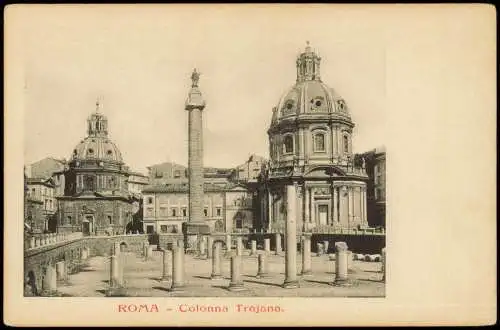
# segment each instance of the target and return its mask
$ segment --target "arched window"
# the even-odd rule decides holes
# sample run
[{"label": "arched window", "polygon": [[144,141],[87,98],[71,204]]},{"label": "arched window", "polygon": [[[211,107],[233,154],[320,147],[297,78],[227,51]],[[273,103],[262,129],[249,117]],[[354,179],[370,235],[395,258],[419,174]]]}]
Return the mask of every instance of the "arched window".
[{"label": "arched window", "polygon": [[348,153],[349,151],[349,139],[347,135],[344,135],[343,138],[344,149],[344,153]]},{"label": "arched window", "polygon": [[314,151],[317,152],[323,152],[326,150],[325,147],[325,134],[323,133],[316,133],[313,138],[314,140]]},{"label": "arched window", "polygon": [[287,135],[285,136],[284,137],[284,143],[283,145],[284,149],[284,154],[293,153],[294,148],[293,147],[293,136],[291,135]]}]

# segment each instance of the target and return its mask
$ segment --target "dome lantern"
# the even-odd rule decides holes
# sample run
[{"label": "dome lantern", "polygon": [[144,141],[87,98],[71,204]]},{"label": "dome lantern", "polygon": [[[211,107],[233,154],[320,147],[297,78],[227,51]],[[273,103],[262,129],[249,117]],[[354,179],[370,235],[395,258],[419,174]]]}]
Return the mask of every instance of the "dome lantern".
[{"label": "dome lantern", "polygon": [[320,65],[321,59],[311,48],[307,40],[305,51],[299,55],[296,62],[297,74],[297,82],[301,82],[310,80],[314,80],[321,81],[320,69]]},{"label": "dome lantern", "polygon": [[99,99],[96,102],[96,111],[88,118],[87,123],[88,121],[88,126],[87,130],[88,136],[101,137],[105,137],[108,135],[107,126],[107,119],[104,115],[99,112],[100,104]]}]

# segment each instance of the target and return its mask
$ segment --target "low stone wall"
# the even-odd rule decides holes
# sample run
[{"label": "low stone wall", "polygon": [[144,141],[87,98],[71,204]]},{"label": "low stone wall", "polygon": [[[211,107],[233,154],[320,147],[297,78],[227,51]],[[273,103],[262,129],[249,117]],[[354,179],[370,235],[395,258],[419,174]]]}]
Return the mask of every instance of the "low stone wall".
[{"label": "low stone wall", "polygon": [[346,242],[349,250],[355,253],[368,254],[380,254],[383,247],[385,247],[386,243],[385,235],[364,235],[320,234],[312,234],[311,241],[311,248],[312,252],[317,252],[317,243],[322,243],[325,241],[329,241],[327,253],[335,253],[335,242]]}]

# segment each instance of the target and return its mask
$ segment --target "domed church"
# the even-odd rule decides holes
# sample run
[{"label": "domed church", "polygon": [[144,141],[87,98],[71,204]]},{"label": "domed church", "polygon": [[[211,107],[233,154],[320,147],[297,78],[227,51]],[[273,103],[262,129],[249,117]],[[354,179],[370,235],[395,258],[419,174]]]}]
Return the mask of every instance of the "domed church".
[{"label": "domed church", "polygon": [[321,57],[312,50],[308,43],[305,51],[300,54],[296,61],[297,78],[295,84],[283,94],[273,109],[271,122],[268,132],[270,155],[270,160],[261,179],[263,208],[268,211],[260,213],[266,229],[281,229],[285,228],[287,206],[286,185],[295,185],[297,202],[296,217],[297,231],[307,231],[333,228],[338,229],[357,229],[367,227],[366,188],[367,177],[363,159],[355,164],[352,148],[352,136],[354,125],[350,116],[350,110],[345,100],[321,80]]},{"label": "domed church", "polygon": [[132,219],[132,201],[129,196],[127,185],[127,179],[130,171],[123,161],[120,151],[116,145],[108,136],[108,120],[99,110],[99,102],[97,102],[95,112],[90,115],[87,121],[87,136],[77,144],[73,151],[65,173],[65,181],[64,196],[58,197],[59,209],[57,219],[57,232],[82,232],[86,235],[123,234],[127,225]]}]

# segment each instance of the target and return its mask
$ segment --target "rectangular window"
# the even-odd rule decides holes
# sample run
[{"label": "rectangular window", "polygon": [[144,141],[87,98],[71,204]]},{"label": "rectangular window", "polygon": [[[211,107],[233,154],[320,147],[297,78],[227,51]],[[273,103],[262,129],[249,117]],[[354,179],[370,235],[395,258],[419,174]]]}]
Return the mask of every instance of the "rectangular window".
[{"label": "rectangular window", "polygon": [[172,208],[171,211],[171,215],[172,217],[176,217],[177,216],[176,212],[176,208]]},{"label": "rectangular window", "polygon": [[71,216],[67,216],[67,224],[72,224],[72,217]]},{"label": "rectangular window", "polygon": [[167,208],[165,207],[161,207],[160,210],[160,216],[167,216]]},{"label": "rectangular window", "polygon": [[147,203],[150,204],[154,203],[153,202],[153,198],[152,197],[148,197],[147,199]]},{"label": "rectangular window", "polygon": [[208,208],[205,208],[204,211],[204,216],[207,217],[208,215]]},{"label": "rectangular window", "polygon": [[217,216],[221,216],[221,210],[222,212],[221,208],[216,208],[216,214]]},{"label": "rectangular window", "polygon": [[112,216],[109,215],[107,216],[108,224],[112,225],[110,224],[113,224],[112,220]]},{"label": "rectangular window", "polygon": [[182,210],[182,216],[185,217],[187,216],[187,210],[188,209],[184,208]]},{"label": "rectangular window", "polygon": [[163,233],[167,233],[168,231],[168,226],[166,225],[161,225],[160,228],[160,232]]}]

